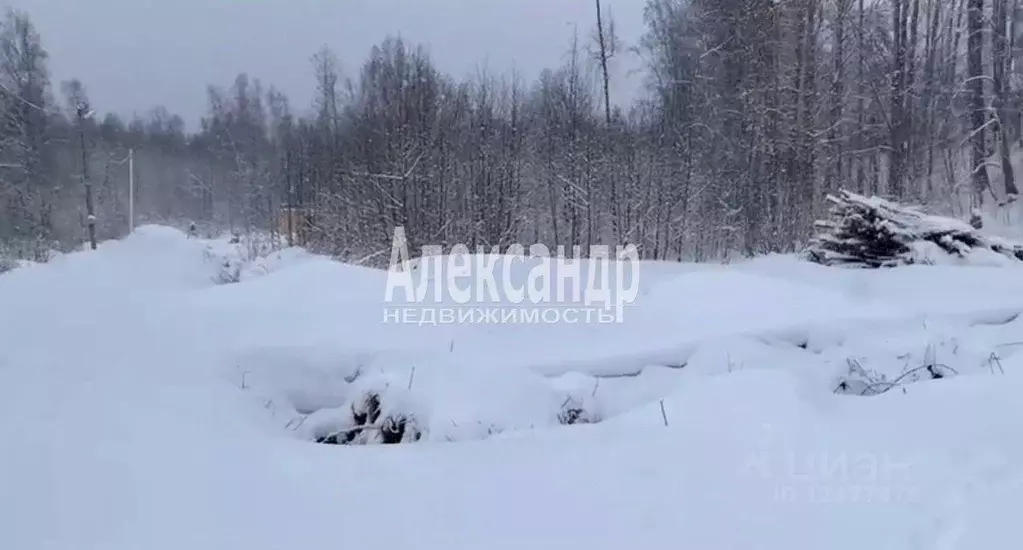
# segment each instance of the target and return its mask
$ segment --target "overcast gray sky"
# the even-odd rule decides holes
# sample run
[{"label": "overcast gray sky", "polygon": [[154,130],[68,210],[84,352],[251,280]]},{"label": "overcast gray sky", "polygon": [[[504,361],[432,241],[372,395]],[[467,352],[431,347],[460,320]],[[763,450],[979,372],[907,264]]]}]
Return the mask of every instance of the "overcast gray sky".
[{"label": "overcast gray sky", "polygon": [[[207,84],[229,85],[237,73],[244,71],[287,92],[294,107],[304,109],[310,103],[314,86],[310,58],[322,45],[329,45],[339,56],[346,75],[355,75],[370,48],[390,33],[427,46],[438,67],[454,75],[468,75],[484,64],[493,72],[504,72],[516,67],[525,77],[534,78],[542,68],[559,65],[570,43],[574,24],[578,25],[581,39],[588,37],[595,22],[594,0],[5,0],[8,4],[27,11],[35,23],[50,54],[54,85],[69,77],[81,77],[97,109],[128,115],[162,105],[186,118],[192,128],[205,109],[205,91]],[[619,36],[627,46],[635,45],[643,31],[642,15],[644,0],[603,0],[615,17]],[[613,94],[618,101],[631,101],[643,79],[635,70],[640,64],[633,55],[615,61]]]}]

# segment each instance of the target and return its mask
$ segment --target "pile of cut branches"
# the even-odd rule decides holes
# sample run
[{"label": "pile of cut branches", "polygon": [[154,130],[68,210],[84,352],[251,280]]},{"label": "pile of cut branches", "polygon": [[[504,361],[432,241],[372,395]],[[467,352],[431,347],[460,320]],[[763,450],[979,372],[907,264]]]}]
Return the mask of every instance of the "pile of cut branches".
[{"label": "pile of cut branches", "polygon": [[889,267],[930,262],[934,258],[926,251],[937,250],[952,257],[964,258],[975,250],[984,249],[1016,261],[1023,261],[1023,245],[985,234],[972,225],[953,218],[927,214],[918,208],[901,205],[875,196],[869,197],[842,190],[838,196],[830,195],[826,198],[831,204],[829,219],[815,222],[817,233],[805,253],[808,260],[819,264],[869,268]]}]

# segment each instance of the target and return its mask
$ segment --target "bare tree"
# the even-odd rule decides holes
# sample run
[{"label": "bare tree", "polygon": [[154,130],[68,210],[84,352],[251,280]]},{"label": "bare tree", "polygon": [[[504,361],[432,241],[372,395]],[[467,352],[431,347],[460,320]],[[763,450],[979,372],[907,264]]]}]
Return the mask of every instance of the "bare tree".
[{"label": "bare tree", "polygon": [[984,85],[985,81],[983,66],[983,34],[984,0],[968,0],[967,18],[968,22],[968,67],[971,115],[972,171],[973,193],[975,206],[983,205],[983,193],[991,188],[986,165],[987,148],[986,144],[987,124],[987,110]]},{"label": "bare tree", "polygon": [[994,90],[994,105],[993,112],[997,115],[998,125],[997,124],[1004,192],[1009,198],[1013,198],[1019,193],[1015,181],[1010,152],[1009,123],[1011,119],[1009,112],[1009,85],[1007,74],[1011,60],[1011,52],[1008,37],[1009,17],[1008,0],[993,0],[993,11],[991,19],[992,35],[992,50],[991,54],[992,76],[992,83]]}]

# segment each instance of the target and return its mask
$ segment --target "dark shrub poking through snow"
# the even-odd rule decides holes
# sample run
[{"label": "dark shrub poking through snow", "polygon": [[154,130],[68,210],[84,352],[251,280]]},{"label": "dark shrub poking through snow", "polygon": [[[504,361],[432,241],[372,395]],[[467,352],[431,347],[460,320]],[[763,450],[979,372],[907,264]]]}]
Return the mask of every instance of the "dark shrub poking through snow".
[{"label": "dark shrub poking through snow", "polygon": [[601,419],[599,414],[594,411],[587,409],[582,402],[570,396],[564,402],[558,415],[559,422],[563,425],[586,424],[598,423]]},{"label": "dark shrub poking through snow", "polygon": [[406,411],[398,410],[393,405],[389,406],[381,392],[367,391],[353,401],[347,407],[326,411],[318,411],[317,416],[324,417],[320,420],[314,420],[313,438],[316,443],[342,445],[393,444],[417,442],[422,438],[423,434],[414,415]]},{"label": "dark shrub poking through snow", "polygon": [[315,442],[319,443],[340,445],[353,443],[357,437],[363,434],[367,427],[375,424],[380,416],[380,396],[375,393],[366,393],[361,401],[351,404],[349,408],[351,413],[349,429],[345,429],[317,437]]},{"label": "dark shrub poking through snow", "polygon": [[386,416],[379,430],[380,442],[384,444],[398,444],[398,443],[419,441],[423,434],[416,428],[414,420],[402,414]]},{"label": "dark shrub poking through snow", "polygon": [[355,403],[351,405],[352,415],[356,425],[363,426],[369,424],[375,424],[379,418],[380,414],[380,398],[378,394],[374,393],[367,393],[357,408]]}]

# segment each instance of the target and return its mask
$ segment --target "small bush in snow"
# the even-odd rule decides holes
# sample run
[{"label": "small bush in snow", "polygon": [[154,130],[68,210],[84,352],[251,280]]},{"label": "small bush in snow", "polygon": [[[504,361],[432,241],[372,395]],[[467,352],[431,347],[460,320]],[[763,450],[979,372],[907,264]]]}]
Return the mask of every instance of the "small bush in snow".
[{"label": "small bush in snow", "polygon": [[241,279],[241,266],[239,262],[236,262],[226,258],[221,265],[220,269],[216,277],[216,282],[219,284],[230,284],[239,282]]},{"label": "small bush in snow", "polygon": [[884,374],[871,369],[864,368],[856,359],[849,358],[848,363],[848,376],[841,378],[836,388],[835,393],[869,396],[878,395],[908,384],[921,381],[942,379],[959,373],[949,366],[932,362],[906,369],[897,377],[891,379]]},{"label": "small bush in snow", "polygon": [[601,419],[600,415],[595,411],[586,408],[583,402],[570,396],[564,402],[558,415],[559,422],[563,425],[585,424],[598,423]]},{"label": "small bush in snow", "polygon": [[203,252],[205,260],[209,263],[217,265],[216,270],[212,277],[213,282],[219,285],[236,283],[241,280],[241,276],[243,264],[238,258],[231,258],[216,254],[211,248],[207,247]]},{"label": "small bush in snow", "polygon": [[314,429],[314,439],[317,443],[337,445],[396,444],[420,441],[424,434],[415,416],[408,412],[398,410],[384,403],[381,393],[374,391],[366,391],[347,406],[348,414],[333,418],[328,422]]},{"label": "small bush in snow", "polygon": [[362,426],[376,423],[380,415],[380,398],[378,394],[374,393],[367,393],[358,404],[353,403],[351,406],[352,416],[356,425]]},{"label": "small bush in snow", "polygon": [[384,444],[394,444],[418,441],[422,438],[422,433],[416,425],[414,417],[408,416],[398,413],[386,417],[381,426],[379,432],[380,442]]}]

